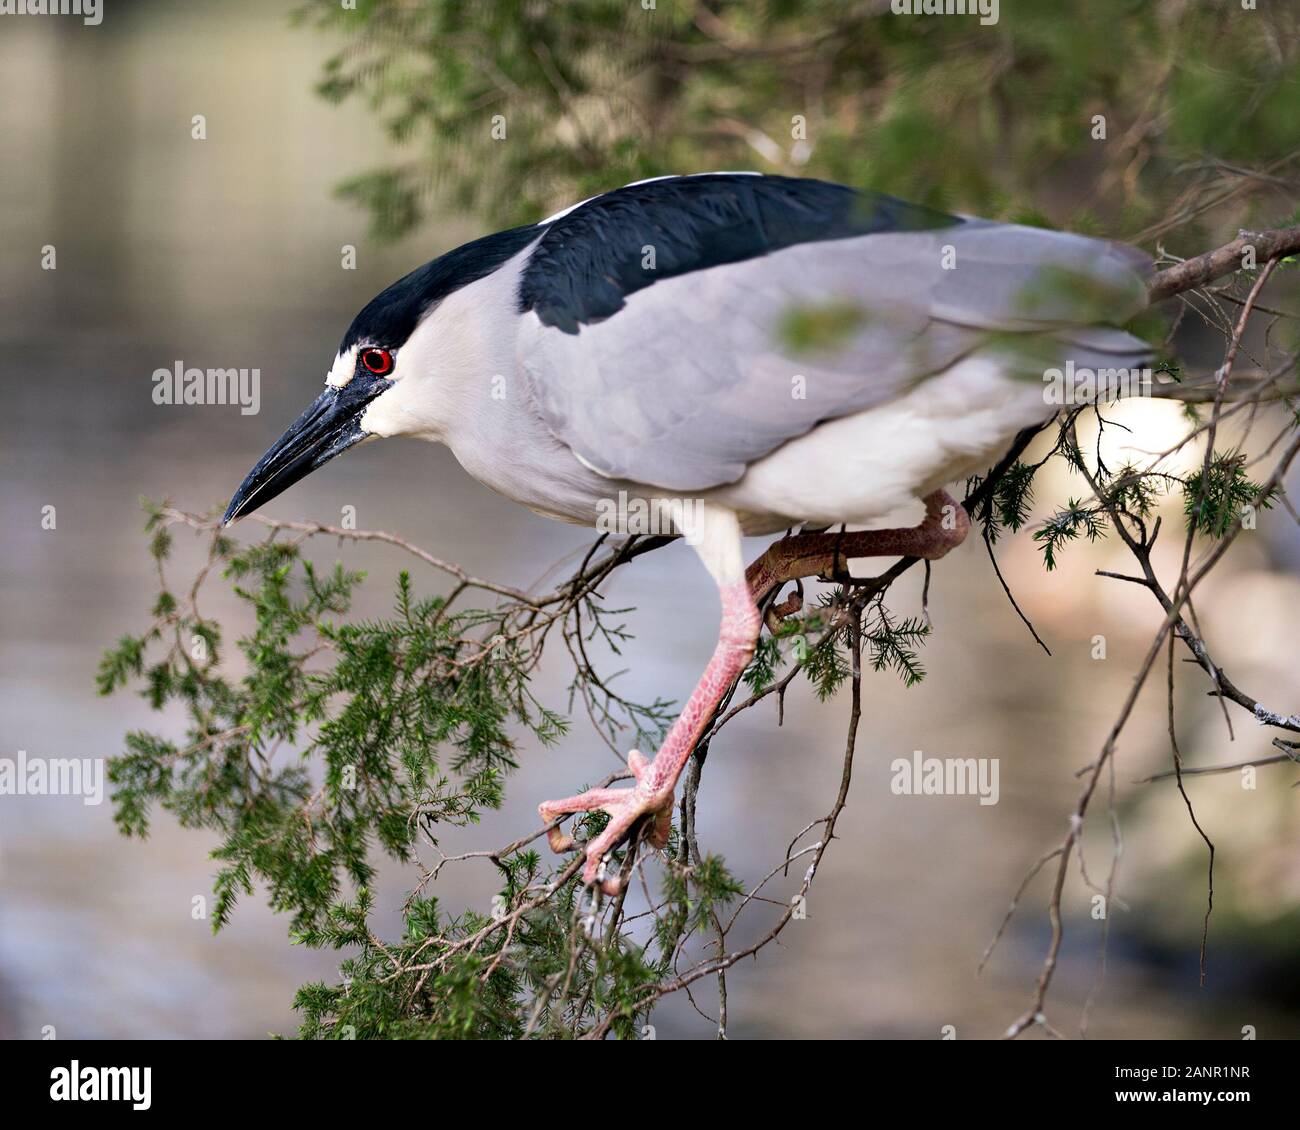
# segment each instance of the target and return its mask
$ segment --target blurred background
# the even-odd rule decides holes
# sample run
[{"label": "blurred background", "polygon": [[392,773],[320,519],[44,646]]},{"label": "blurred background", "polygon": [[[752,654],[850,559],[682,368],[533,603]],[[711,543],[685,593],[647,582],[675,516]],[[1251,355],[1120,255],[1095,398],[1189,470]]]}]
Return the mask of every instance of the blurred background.
[{"label": "blurred background", "polygon": [[[0,515],[0,757],[112,757],[130,728],[183,728],[128,694],[98,699],[93,677],[102,647],[145,623],[154,592],[139,496],[202,511],[226,499],[255,459],[316,391],[352,314],[394,277],[465,240],[643,175],[736,167],[830,176],[965,211],[1094,231],[1189,255],[1294,214],[1300,131],[1294,16],[1178,3],[1004,4],[999,24],[889,16],[887,4],[572,3],[295,5],[269,0],[107,1],[99,27],[65,17],[0,17]],[[1096,756],[1160,618],[1148,593],[1093,574],[1128,566],[1115,539],[1071,548],[1053,574],[1026,532],[997,547],[1006,580],[1054,654],[1043,655],[1006,601],[977,538],[935,568],[925,682],[907,690],[890,674],[869,677],[851,802],[799,923],[729,977],[732,1036],[929,1037],[994,1037],[1026,1006],[1048,938],[1046,875],[1031,886],[1010,931],[982,976],[975,967],[1028,866],[1061,838],[1079,786],[1073,772]],[[0,1035],[22,1037],[253,1037],[294,1031],[293,990],[306,979],[334,977],[336,958],[288,944],[286,922],[249,898],[219,936],[191,916],[191,900],[210,891],[213,839],[159,816],[146,843],[118,838],[109,804],[88,808],[76,797],[0,797]],[[1159,673],[1119,743],[1115,812],[1124,836],[1104,981],[1098,986],[1100,928],[1076,871],[1064,899],[1068,936],[1052,998],[1054,1022],[1072,1032],[1091,992],[1093,1036],[1219,1038],[1300,1036],[1300,886],[1293,765],[1264,766],[1253,792],[1234,774],[1191,778],[1187,788],[1218,851],[1207,985],[1198,988],[1197,956],[1205,898],[1205,848],[1171,782],[1132,783],[1169,764]],[[273,515],[334,522],[353,505],[358,527],[393,530],[478,575],[528,586],[590,536],[526,512],[471,481],[444,449],[403,441],[363,447],[274,503]],[[758,879],[797,830],[829,807],[839,779],[847,699],[821,704],[798,683],[779,729],[771,701],[732,722],[712,749],[700,805],[700,834],[739,877]],[[1300,711],[1294,643],[1300,636],[1300,533],[1280,507],[1243,536],[1198,599],[1206,639],[1237,685],[1281,712]],[[716,595],[688,549],[669,547],[620,572],[610,599],[637,606],[625,691],[683,699],[713,647]],[[556,750],[525,748],[504,807],[445,850],[499,846],[534,825],[536,801],[612,767],[610,752],[579,722]],[[1238,711],[1233,742],[1197,670],[1179,671],[1178,724],[1184,758],[1197,766],[1269,756],[1269,735]],[[1001,799],[893,796],[889,763],[913,752],[1000,759]],[[261,410],[154,404],[152,373],[176,365],[261,369]],[[1161,451],[1186,427],[1177,405],[1126,402],[1106,451]],[[316,556],[368,569],[358,614],[386,612],[400,557],[381,548],[319,545]],[[445,904],[487,905],[493,876],[464,865],[439,881]],[[654,1016],[660,1037],[713,1036],[686,999],[669,998]],[[1218,365],[1222,341],[1188,317],[1178,343],[1192,369]],[[1084,844],[1094,880],[1111,865],[1111,827],[1099,804]],[[1055,465],[1039,480],[1039,518],[1085,487]],[[540,697],[563,709],[568,675],[559,658],[537,678]],[[1293,272],[1283,272],[1267,293],[1275,308],[1300,312]],[[395,912],[410,876],[388,868],[379,903]],[[919,609],[919,576],[892,590],[900,612]],[[205,600],[209,616],[238,614],[219,584]],[[201,550],[179,535],[177,575]],[[1178,545],[1168,537],[1159,564],[1176,574]],[[496,113],[510,123],[505,141],[489,139]],[[1270,437],[1285,420],[1278,411],[1257,426]],[[416,574],[425,593],[440,590],[442,577]]]}]

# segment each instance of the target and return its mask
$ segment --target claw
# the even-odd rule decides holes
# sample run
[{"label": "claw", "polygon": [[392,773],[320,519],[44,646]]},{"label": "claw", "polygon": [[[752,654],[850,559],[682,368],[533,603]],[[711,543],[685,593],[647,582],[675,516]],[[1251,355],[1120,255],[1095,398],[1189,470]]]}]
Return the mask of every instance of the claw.
[{"label": "claw", "polygon": [[[572,849],[575,843],[574,838],[557,827],[548,828],[547,834],[548,844],[553,852],[560,854],[566,853]],[[546,819],[545,814],[542,819]]]},{"label": "claw", "polygon": [[621,889],[621,881],[618,875],[599,877],[599,884],[600,888],[604,894],[610,897],[616,897],[619,893]]},{"label": "claw", "polygon": [[574,841],[572,836],[565,833],[558,825],[551,826],[563,812],[556,810],[552,810],[552,805],[544,802],[538,806],[539,816],[547,827],[546,832],[548,844],[553,852],[560,854],[568,851],[573,847]]},{"label": "claw", "polygon": [[668,846],[672,825],[672,810],[673,806],[671,802],[656,814],[653,826],[649,832],[647,838],[652,847],[660,851]]}]

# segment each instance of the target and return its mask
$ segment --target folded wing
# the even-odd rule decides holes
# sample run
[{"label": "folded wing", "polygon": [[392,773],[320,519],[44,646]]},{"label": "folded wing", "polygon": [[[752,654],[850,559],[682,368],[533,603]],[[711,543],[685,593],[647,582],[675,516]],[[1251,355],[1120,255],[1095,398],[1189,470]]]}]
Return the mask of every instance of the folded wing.
[{"label": "folded wing", "polygon": [[1150,353],[1144,343],[1114,328],[1145,307],[1150,261],[1132,248],[1064,233],[951,217],[821,182],[733,176],[678,178],[637,187],[642,204],[599,197],[559,220],[545,232],[524,275],[519,356],[538,408],[553,433],[600,474],[680,491],[701,490],[739,480],[749,464],[818,424],[884,403],[977,350],[998,351],[1029,380],[1067,359],[1088,367],[1140,365]]}]

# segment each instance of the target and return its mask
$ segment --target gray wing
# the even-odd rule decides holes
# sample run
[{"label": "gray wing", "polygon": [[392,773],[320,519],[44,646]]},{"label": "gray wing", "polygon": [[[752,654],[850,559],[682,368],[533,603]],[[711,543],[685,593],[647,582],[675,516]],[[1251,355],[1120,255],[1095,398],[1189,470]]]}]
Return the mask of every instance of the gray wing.
[{"label": "gray wing", "polygon": [[1106,325],[1126,321],[1145,306],[1149,260],[1131,248],[1063,233],[977,221],[934,230],[880,233],[804,244],[663,279],[628,295],[616,313],[570,332],[525,312],[518,342],[520,361],[541,414],[552,432],[598,473],[676,491],[702,490],[738,480],[750,463],[820,423],[885,403],[978,349],[997,348],[1032,378],[1069,358],[1087,367],[1138,365],[1150,354],[1146,344]]}]

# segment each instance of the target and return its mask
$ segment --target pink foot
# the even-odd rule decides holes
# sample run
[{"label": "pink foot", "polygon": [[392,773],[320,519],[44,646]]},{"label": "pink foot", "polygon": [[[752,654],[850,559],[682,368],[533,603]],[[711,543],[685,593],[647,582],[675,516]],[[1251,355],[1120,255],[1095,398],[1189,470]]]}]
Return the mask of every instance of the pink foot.
[{"label": "pink foot", "polygon": [[749,568],[747,579],[721,584],[722,616],[719,641],[711,661],[652,762],[634,750],[629,756],[629,767],[636,781],[632,788],[600,788],[538,806],[552,849],[561,853],[574,847],[573,838],[554,826],[559,817],[573,812],[600,810],[611,816],[607,827],[585,847],[586,860],[581,879],[587,885],[598,882],[606,893],[617,894],[620,879],[602,874],[604,856],[629,835],[644,817],[655,820],[647,838],[658,849],[666,845],[670,831],[675,784],[716,708],[753,654],[761,625],[755,595],[762,599],[787,579],[834,574],[851,558],[871,556],[914,556],[937,561],[966,537],[971,523],[964,509],[942,490],[925,497],[926,517],[919,527],[858,532],[850,534],[822,533],[801,534],[779,541]]},{"label": "pink foot", "polygon": [[582,881],[588,885],[598,882],[606,894],[616,894],[621,886],[617,876],[604,876],[601,870],[604,856],[631,833],[642,818],[654,818],[647,838],[654,847],[663,848],[669,840],[675,785],[699,738],[734,679],[745,668],[754,649],[760,626],[758,611],[744,580],[721,587],[722,619],[719,643],[709,664],[652,762],[635,750],[629,754],[628,765],[636,781],[632,788],[595,788],[577,796],[541,803],[539,813],[548,826],[548,840],[553,850],[561,853],[573,847],[573,838],[552,825],[562,814],[598,810],[608,813],[611,819],[605,829],[586,845]]},{"label": "pink foot", "polygon": [[630,788],[597,788],[572,797],[541,803],[539,813],[548,827],[548,843],[555,852],[563,853],[574,847],[573,837],[562,832],[554,823],[560,816],[575,812],[599,810],[607,813],[610,819],[604,830],[585,846],[586,861],[582,874],[583,883],[589,885],[598,882],[605,894],[616,895],[620,887],[619,877],[603,875],[604,856],[632,832],[643,818],[654,818],[646,838],[655,850],[667,846],[672,822],[673,786],[656,787],[650,761],[634,749],[629,755],[629,766],[637,782]]}]

